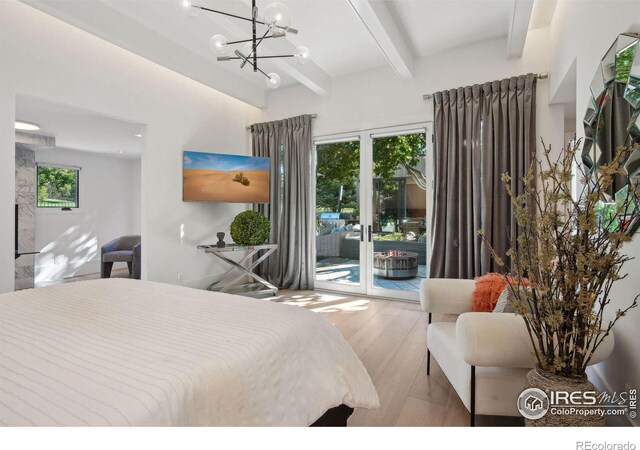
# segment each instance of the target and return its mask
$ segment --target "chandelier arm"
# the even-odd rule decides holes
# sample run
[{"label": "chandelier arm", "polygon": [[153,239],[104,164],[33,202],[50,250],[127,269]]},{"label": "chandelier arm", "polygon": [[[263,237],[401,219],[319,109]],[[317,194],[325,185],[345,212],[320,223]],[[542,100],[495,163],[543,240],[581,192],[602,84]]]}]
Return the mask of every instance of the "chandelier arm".
[{"label": "chandelier arm", "polygon": [[[257,56],[257,59],[278,58],[288,58],[295,57],[295,55],[268,55],[266,56]],[[224,61],[229,60],[245,60],[245,58],[241,57],[225,57]]]},{"label": "chandelier arm", "polygon": [[254,72],[256,72],[258,68],[257,59],[256,28],[257,13],[256,0],[252,0],[252,48],[253,64]]},{"label": "chandelier arm", "polygon": [[[252,42],[252,39],[242,39],[244,40],[230,41],[226,43],[229,45],[237,44],[241,43]],[[274,36],[266,36],[262,38],[265,39],[274,38]]]},{"label": "chandelier arm", "polygon": [[[262,74],[267,78],[270,78],[269,75],[262,70],[258,67],[255,67],[256,70]],[[250,61],[249,64],[252,64]]]},{"label": "chandelier arm", "polygon": [[254,70],[259,72],[263,74],[266,78],[270,78],[268,74],[255,65],[253,63],[247,56],[243,55],[240,51],[236,50],[235,54],[239,56],[237,58],[233,57],[228,58],[231,59],[239,59],[243,60],[243,65],[241,66],[242,68],[246,62],[252,66],[253,66]]},{"label": "chandelier arm", "polygon": [[265,39],[269,31],[268,29],[264,34],[257,42],[255,45],[254,53],[258,54],[257,53],[257,48],[263,40],[264,39]]},{"label": "chandelier arm", "polygon": [[[254,19],[241,16],[213,9],[203,6],[192,5],[192,7],[201,9],[209,12],[223,15],[241,20],[252,22],[254,21]],[[276,25],[274,27],[287,31],[291,30],[292,33],[296,34],[297,30]],[[261,25],[268,26],[270,25],[262,21],[256,20],[255,19],[255,23]]]},{"label": "chandelier arm", "polygon": [[260,56],[256,57],[259,59],[276,58],[288,58],[296,56],[294,55],[268,55],[264,56]]},{"label": "chandelier arm", "polygon": [[271,38],[274,36],[267,36],[270,30],[267,30],[263,35],[258,41],[256,45],[256,47],[266,38]]}]

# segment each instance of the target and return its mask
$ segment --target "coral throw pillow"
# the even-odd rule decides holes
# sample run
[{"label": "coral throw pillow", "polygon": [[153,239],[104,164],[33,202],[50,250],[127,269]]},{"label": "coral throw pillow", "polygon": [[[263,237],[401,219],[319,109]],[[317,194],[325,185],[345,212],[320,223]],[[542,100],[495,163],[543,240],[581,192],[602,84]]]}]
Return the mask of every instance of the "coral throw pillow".
[{"label": "coral throw pillow", "polygon": [[475,278],[475,289],[473,295],[473,311],[478,312],[491,312],[493,311],[502,292],[508,284],[503,274],[495,273],[488,273],[488,274]]}]

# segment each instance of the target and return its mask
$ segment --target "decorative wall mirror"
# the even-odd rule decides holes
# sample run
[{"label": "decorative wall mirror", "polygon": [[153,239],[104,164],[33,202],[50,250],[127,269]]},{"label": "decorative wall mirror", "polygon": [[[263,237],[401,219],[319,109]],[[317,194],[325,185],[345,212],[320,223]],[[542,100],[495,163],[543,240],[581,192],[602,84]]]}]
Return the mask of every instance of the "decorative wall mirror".
[{"label": "decorative wall mirror", "polygon": [[[640,143],[640,33],[624,33],[619,35],[601,61],[590,86],[589,104],[584,118],[585,140],[581,156],[583,163],[589,171],[595,170],[598,166],[610,162],[619,147]],[[619,175],[614,182],[613,188],[603,200],[604,207],[610,206],[616,212],[616,206],[627,194],[630,186],[635,186],[640,180],[640,147],[627,158],[624,165],[626,176]],[[628,233],[634,234],[640,223],[630,223],[625,226]],[[623,213],[618,220],[631,220],[632,215]],[[638,206],[636,200],[633,206],[634,211]]]}]

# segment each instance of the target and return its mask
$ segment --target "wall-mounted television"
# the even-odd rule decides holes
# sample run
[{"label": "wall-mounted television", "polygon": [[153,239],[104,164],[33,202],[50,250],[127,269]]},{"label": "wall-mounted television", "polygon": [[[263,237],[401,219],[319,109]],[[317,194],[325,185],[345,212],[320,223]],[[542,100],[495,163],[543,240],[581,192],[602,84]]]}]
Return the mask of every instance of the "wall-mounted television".
[{"label": "wall-mounted television", "polygon": [[269,203],[270,181],[270,158],[255,157],[227,154],[207,153],[191,151],[183,151],[183,201],[251,203]]}]

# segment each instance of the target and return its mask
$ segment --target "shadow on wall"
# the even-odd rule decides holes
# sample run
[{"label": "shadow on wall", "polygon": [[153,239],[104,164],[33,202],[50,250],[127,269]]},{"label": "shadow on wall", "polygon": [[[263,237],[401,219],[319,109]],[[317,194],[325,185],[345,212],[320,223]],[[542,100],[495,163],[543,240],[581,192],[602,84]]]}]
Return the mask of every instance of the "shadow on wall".
[{"label": "shadow on wall", "polygon": [[[93,214],[84,218],[81,224],[71,226],[53,240],[43,247],[36,261],[36,283],[59,280],[75,276],[81,270],[91,263],[100,264],[96,257],[99,253],[97,236],[92,230],[96,230],[97,215]],[[94,272],[97,270],[93,269],[88,272]]]}]

